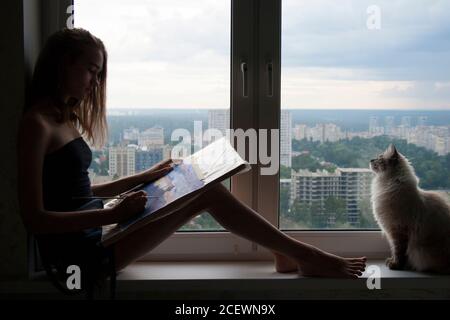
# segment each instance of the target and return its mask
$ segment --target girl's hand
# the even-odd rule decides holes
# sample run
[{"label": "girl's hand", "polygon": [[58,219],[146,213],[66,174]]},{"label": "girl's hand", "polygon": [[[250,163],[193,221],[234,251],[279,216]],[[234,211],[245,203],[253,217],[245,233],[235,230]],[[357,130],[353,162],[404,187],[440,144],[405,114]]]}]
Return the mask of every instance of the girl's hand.
[{"label": "girl's hand", "polygon": [[174,167],[177,163],[175,162],[171,159],[167,159],[156,164],[147,170],[140,173],[141,176],[144,183],[148,183],[156,180],[164,176],[170,172]]},{"label": "girl's hand", "polygon": [[149,170],[159,170],[171,165],[175,163],[173,160],[174,159],[168,158],[170,159],[163,160],[151,167]]},{"label": "girl's hand", "polygon": [[116,217],[118,222],[124,222],[136,216],[144,211],[147,200],[147,193],[142,190],[135,192],[131,192],[125,195],[123,199],[115,206],[111,209]]}]

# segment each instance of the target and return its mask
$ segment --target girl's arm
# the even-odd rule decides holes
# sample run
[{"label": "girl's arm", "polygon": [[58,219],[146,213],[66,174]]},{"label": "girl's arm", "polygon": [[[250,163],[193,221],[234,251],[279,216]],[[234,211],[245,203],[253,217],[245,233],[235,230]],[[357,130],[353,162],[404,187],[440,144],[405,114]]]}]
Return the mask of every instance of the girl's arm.
[{"label": "girl's arm", "polygon": [[129,176],[110,182],[92,185],[91,188],[94,195],[100,197],[115,196],[124,192],[142,183],[146,182],[145,176],[139,174]]},{"label": "girl's arm", "polygon": [[135,187],[140,184],[144,183],[148,183],[157,179],[163,176],[168,173],[172,169],[174,164],[171,158],[160,162],[153,166],[147,170],[137,174],[130,176],[124,177],[115,181],[98,184],[91,186],[94,196],[114,196],[122,193]]}]

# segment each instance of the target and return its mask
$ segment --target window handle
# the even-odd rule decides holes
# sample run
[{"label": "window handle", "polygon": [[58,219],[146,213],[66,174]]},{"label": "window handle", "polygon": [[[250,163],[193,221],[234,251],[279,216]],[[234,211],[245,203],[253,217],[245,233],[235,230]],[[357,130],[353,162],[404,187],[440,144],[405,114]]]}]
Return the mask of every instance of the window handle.
[{"label": "window handle", "polygon": [[267,64],[268,82],[268,92],[267,96],[269,97],[273,97],[273,62],[271,61],[270,60]]},{"label": "window handle", "polygon": [[242,77],[243,89],[242,93],[244,98],[248,97],[248,66],[246,62],[241,62],[240,66]]}]

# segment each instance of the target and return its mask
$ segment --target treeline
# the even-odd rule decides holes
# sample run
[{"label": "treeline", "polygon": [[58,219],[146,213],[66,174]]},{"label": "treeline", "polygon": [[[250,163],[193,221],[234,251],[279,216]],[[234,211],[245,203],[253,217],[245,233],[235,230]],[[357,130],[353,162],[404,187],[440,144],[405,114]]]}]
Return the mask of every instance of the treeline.
[{"label": "treeline", "polygon": [[323,202],[319,201],[314,201],[310,202],[294,200],[293,204],[288,208],[280,208],[281,220],[282,228],[287,229],[364,229],[377,229],[378,226],[374,219],[369,198],[358,200],[359,211],[357,219],[354,223],[350,223],[345,199],[330,196],[325,198]]},{"label": "treeline", "polygon": [[[319,160],[333,163],[339,167],[350,168],[368,168],[370,160],[374,158],[388,147],[390,143],[394,144],[400,152],[408,158],[415,169],[416,173],[420,180],[420,186],[425,189],[450,189],[450,153],[444,156],[440,156],[434,152],[413,144],[408,144],[404,139],[395,139],[385,136],[380,136],[368,139],[356,137],[352,139],[341,140],[337,142],[321,142],[304,139],[300,141],[293,139],[293,151],[309,151],[310,155],[301,155],[292,159],[293,169],[297,170],[300,168],[315,168],[310,164],[312,162],[320,165]],[[308,157],[307,161],[301,161]]]}]

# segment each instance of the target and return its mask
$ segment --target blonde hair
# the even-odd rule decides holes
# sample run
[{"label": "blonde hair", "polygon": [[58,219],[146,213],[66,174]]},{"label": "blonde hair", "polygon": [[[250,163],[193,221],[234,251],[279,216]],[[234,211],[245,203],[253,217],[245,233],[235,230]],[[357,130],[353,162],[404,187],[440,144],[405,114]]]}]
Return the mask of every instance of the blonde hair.
[{"label": "blonde hair", "polygon": [[[24,110],[25,112],[34,105],[44,100],[48,99],[53,102],[59,111],[59,115],[57,121],[62,122],[70,121],[79,129],[81,134],[93,145],[97,147],[101,147],[106,143],[108,132],[106,117],[106,89],[107,67],[107,53],[103,42],[88,31],[80,28],[68,29],[66,28],[55,33],[49,37],[40,53],[36,63]],[[103,65],[99,74],[99,82],[82,101],[74,106],[67,105],[61,99],[60,84],[64,70],[64,59],[68,57],[73,61],[79,58],[87,48],[95,48],[101,51],[103,55]]]}]

